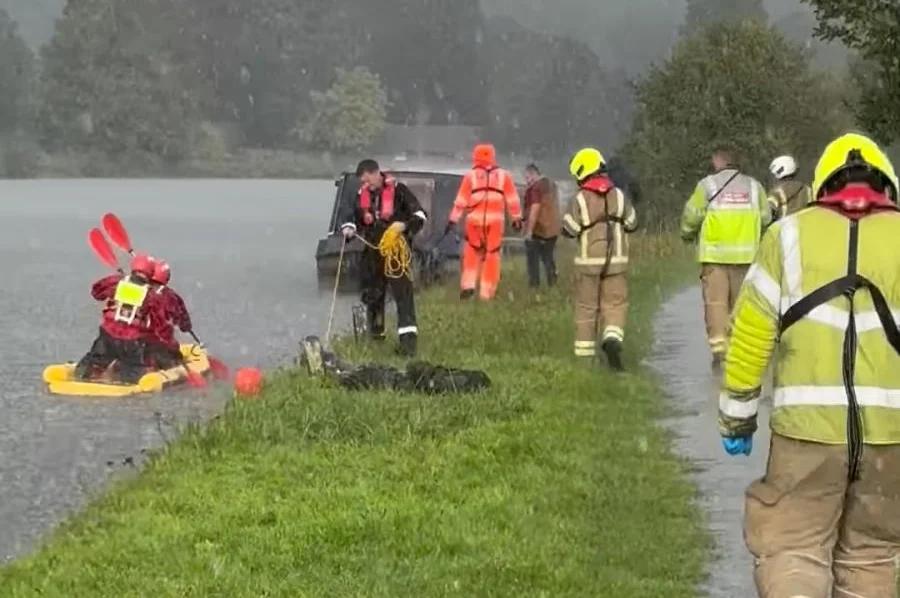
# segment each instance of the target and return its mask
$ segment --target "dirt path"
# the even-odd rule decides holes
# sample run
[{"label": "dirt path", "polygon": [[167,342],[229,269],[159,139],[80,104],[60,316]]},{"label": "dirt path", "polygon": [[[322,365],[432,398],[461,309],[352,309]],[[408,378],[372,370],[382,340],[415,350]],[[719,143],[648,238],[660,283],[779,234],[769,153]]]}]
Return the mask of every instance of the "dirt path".
[{"label": "dirt path", "polygon": [[760,430],[754,438],[754,451],[750,458],[729,457],[723,451],[717,429],[717,382],[711,374],[709,350],[706,345],[701,296],[698,288],[692,288],[671,298],[662,308],[656,319],[656,342],[650,361],[651,366],[661,374],[676,415],[664,423],[677,435],[676,449],[694,464],[693,480],[700,492],[699,503],[706,512],[708,527],[716,543],[715,553],[708,566],[709,577],[702,589],[706,595],[716,598],[756,596],[752,578],[752,560],[743,542],[742,527],[744,490],[750,482],[763,474],[768,447],[768,412],[760,413]]}]

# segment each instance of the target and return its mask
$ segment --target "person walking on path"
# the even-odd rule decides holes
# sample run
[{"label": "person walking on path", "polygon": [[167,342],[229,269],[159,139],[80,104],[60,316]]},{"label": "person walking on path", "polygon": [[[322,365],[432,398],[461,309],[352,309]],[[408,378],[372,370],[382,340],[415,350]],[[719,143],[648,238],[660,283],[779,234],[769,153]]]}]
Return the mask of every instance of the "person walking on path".
[{"label": "person walking on path", "polygon": [[871,139],[850,133],[828,144],[815,169],[812,206],[780,221],[765,236],[736,303],[733,338],[727,353],[723,388],[719,403],[719,429],[728,455],[751,454],[762,380],[771,361],[774,366],[774,404],[770,420],[772,434],[766,474],[747,488],[744,523],[746,543],[755,560],[755,581],[760,597],[897,597],[900,568],[900,332],[897,321],[900,313],[900,213],[897,206],[898,180],[890,160]]},{"label": "person walking on path", "polygon": [[555,250],[557,239],[561,231],[558,192],[554,182],[541,174],[539,168],[534,164],[529,164],[524,171],[527,185],[525,193],[525,239],[529,285],[534,288],[540,287],[541,264],[543,264],[548,286],[555,286],[558,277],[555,259]]},{"label": "person walking on path", "polygon": [[628,306],[627,270],[629,258],[627,234],[635,231],[637,227],[636,213],[626,195],[614,185],[606,173],[605,160],[596,148],[585,148],[576,153],[570,164],[570,172],[578,183],[579,190],[570,203],[563,217],[563,235],[577,240],[579,247],[574,261],[576,276],[574,295],[575,309],[575,355],[580,358],[594,359],[598,335],[610,367],[619,372],[623,369],[621,356]]},{"label": "person walking on path", "polygon": [[713,368],[719,370],[727,347],[729,322],[736,298],[748,269],[756,254],[763,230],[771,223],[772,216],[764,187],[756,180],[740,171],[735,164],[733,153],[726,149],[718,149],[712,156],[713,174],[701,180],[685,206],[681,220],[681,235],[684,240],[691,242],[699,238],[698,261],[702,264],[701,275],[708,342],[713,356]]},{"label": "person walking on path", "polygon": [[771,164],[769,170],[776,182],[769,194],[768,199],[773,215],[773,220],[777,221],[806,207],[812,200],[811,190],[809,186],[797,178],[798,167],[795,159],[789,155],[776,157]]}]

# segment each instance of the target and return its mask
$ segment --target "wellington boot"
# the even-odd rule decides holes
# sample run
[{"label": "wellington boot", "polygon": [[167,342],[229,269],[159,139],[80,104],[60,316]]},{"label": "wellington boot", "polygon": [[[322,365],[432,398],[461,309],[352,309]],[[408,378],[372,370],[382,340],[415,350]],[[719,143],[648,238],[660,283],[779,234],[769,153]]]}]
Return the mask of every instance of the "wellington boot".
[{"label": "wellington boot", "polygon": [[398,354],[408,358],[414,358],[417,353],[417,334],[404,334],[399,336],[399,341]]}]

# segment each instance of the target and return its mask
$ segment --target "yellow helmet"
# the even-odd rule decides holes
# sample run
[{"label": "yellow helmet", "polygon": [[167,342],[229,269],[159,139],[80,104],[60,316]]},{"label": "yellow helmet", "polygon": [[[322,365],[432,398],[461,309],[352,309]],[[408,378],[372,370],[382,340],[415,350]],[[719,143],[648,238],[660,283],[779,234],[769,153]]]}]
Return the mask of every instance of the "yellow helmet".
[{"label": "yellow helmet", "polygon": [[837,175],[849,168],[855,166],[863,166],[879,174],[890,190],[891,196],[896,203],[900,186],[891,161],[873,140],[861,134],[851,133],[841,136],[830,143],[824,151],[816,167],[813,184],[813,198],[818,199],[824,186]]},{"label": "yellow helmet", "polygon": [[569,166],[570,172],[577,180],[581,181],[589,176],[601,171],[605,165],[605,160],[600,151],[594,148],[585,148],[578,151],[572,159]]}]

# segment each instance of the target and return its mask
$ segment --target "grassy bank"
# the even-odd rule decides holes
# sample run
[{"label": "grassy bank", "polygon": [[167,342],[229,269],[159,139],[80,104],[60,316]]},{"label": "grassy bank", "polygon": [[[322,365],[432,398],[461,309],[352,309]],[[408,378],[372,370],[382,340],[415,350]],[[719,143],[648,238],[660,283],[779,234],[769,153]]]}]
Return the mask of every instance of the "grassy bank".
[{"label": "grassy bank", "polygon": [[[0,596],[694,596],[705,552],[702,525],[682,465],[669,454],[665,437],[654,423],[664,410],[659,390],[635,364],[650,346],[652,317],[663,296],[695,271],[680,247],[658,239],[643,239],[636,251],[640,256],[632,277],[628,359],[631,373],[618,377],[576,363],[571,355],[571,311],[563,290],[535,295],[526,290],[519,274],[507,276],[496,303],[459,305],[454,289],[435,289],[419,297],[423,357],[455,365],[486,369],[495,385],[485,394],[456,398],[355,394],[326,386],[294,371],[274,375],[262,402],[233,404],[221,419],[204,430],[192,430],[152,462],[141,477],[121,484],[57,532],[42,550],[0,572]],[[370,357],[370,348],[345,348],[357,358]]]}]

